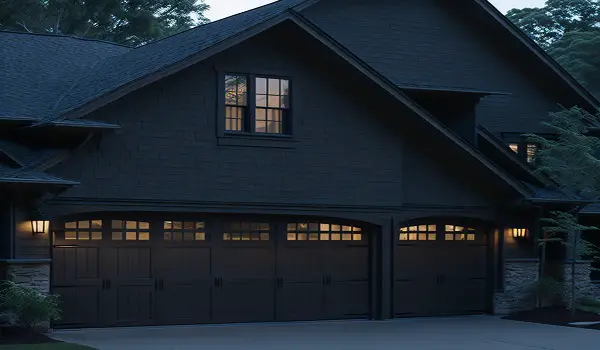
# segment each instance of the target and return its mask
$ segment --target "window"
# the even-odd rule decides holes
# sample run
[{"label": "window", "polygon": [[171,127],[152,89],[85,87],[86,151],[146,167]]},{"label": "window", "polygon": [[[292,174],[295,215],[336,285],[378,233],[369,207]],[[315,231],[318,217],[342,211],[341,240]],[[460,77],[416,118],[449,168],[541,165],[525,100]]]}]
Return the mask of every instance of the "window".
[{"label": "window", "polygon": [[268,241],[270,238],[270,224],[266,223],[235,222],[227,224],[225,230],[223,234],[223,241]]},{"label": "window", "polygon": [[519,154],[519,144],[517,143],[511,143],[510,142],[509,147],[514,153]]},{"label": "window", "polygon": [[227,131],[240,132],[246,131],[245,126],[247,122],[246,119],[248,99],[247,78],[248,77],[236,75],[225,75],[225,118],[226,124],[225,128]]},{"label": "window", "polygon": [[279,134],[284,133],[284,118],[287,119],[287,111],[289,108],[289,80],[274,78],[266,78],[258,77],[256,80],[256,103],[254,131],[258,133]]},{"label": "window", "polygon": [[164,221],[163,227],[164,231],[164,241],[206,241],[205,222],[184,221]]},{"label": "window", "polygon": [[445,237],[444,235],[446,241],[474,241],[476,237],[475,236],[475,230],[471,228],[466,228],[462,226],[449,225],[445,225]]},{"label": "window", "polygon": [[437,238],[437,225],[416,225],[412,226],[400,228],[399,239],[401,241],[435,241]]},{"label": "window", "polygon": [[[279,135],[290,134],[290,80],[284,78],[237,75],[225,75],[225,131],[229,133],[243,133],[267,135]],[[253,80],[253,84],[248,83]],[[249,99],[249,95],[254,97]]]},{"label": "window", "polygon": [[112,240],[142,241],[147,241],[150,239],[150,235],[149,230],[150,230],[150,226],[149,222],[130,221],[122,220],[111,220]]},{"label": "window", "polygon": [[85,220],[81,221],[65,222],[65,240],[102,240],[102,220]]},{"label": "window", "polygon": [[287,240],[290,241],[361,241],[363,237],[361,228],[347,225],[343,225],[322,223],[289,223],[287,226]]},{"label": "window", "polygon": [[527,144],[526,147],[526,160],[528,163],[532,163],[535,161],[535,157],[537,153],[538,149],[538,146],[535,144]]}]

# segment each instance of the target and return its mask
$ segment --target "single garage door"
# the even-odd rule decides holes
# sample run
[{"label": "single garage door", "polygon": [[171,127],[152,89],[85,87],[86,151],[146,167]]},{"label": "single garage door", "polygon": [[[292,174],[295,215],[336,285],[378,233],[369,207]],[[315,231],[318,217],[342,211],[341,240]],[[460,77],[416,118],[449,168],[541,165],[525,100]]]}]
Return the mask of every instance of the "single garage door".
[{"label": "single garage door", "polygon": [[401,228],[396,237],[394,272],[394,312],[397,317],[459,315],[485,313],[488,309],[488,260],[487,233],[464,226],[439,224],[428,225],[414,225]]},{"label": "single garage door", "polygon": [[62,296],[64,313],[57,326],[70,327],[184,324],[359,318],[369,316],[369,260],[368,237],[360,227],[319,222],[315,223],[261,222],[228,220],[194,221],[81,220],[65,223],[65,231],[56,231],[54,242],[53,291]]}]

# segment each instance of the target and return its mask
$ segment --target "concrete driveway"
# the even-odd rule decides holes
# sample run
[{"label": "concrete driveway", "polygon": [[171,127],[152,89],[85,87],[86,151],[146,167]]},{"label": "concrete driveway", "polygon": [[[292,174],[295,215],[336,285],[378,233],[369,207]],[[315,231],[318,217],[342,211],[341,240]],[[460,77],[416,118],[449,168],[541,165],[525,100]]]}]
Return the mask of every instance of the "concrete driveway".
[{"label": "concrete driveway", "polygon": [[492,316],[475,316],[471,317],[408,319],[385,321],[349,321],[302,323],[167,327],[125,328],[57,331],[51,335],[56,339],[86,345],[102,350],[196,350],[200,349],[215,350],[225,349],[264,350],[318,350],[325,349],[408,350],[412,349],[425,350],[451,349],[470,350],[533,350],[537,349],[554,350],[600,350],[600,331],[533,324],[503,320]]}]

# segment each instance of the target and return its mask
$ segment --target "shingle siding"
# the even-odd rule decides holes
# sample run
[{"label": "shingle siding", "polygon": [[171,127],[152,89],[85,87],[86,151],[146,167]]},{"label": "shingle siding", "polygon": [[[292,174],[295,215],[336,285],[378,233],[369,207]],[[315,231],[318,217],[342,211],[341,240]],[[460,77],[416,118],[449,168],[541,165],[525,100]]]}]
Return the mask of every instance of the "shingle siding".
[{"label": "shingle siding", "polygon": [[511,96],[491,96],[484,99],[477,109],[479,122],[493,132],[538,132],[545,131],[539,122],[547,118],[549,111],[557,109],[557,103],[569,104],[560,93],[547,88],[552,82],[540,78],[528,64],[528,54],[505,45],[499,36],[508,34],[500,32],[495,23],[489,23],[485,26],[452,9],[452,3],[435,0],[324,0],[303,11],[303,15],[395,83],[467,88],[482,90],[509,92]]},{"label": "shingle siding", "polygon": [[[342,61],[292,24],[284,24],[274,28],[211,59],[142,89],[94,113],[92,119],[119,123],[123,129],[104,136],[98,148],[93,142],[54,169],[54,173],[82,181],[82,185],[69,190],[60,197],[231,202],[377,206],[400,206],[406,203],[425,205],[490,205],[498,193],[466,185],[462,171],[448,171],[442,166],[434,166],[442,156],[450,155],[458,168],[470,167],[464,152],[458,152],[450,141],[440,135],[432,134],[433,142],[423,133],[432,131],[391,97],[381,93],[373,83],[347,67]],[[283,148],[219,146],[217,139],[217,70],[291,76],[293,93],[292,107],[296,124],[297,142],[291,141]],[[415,153],[409,165],[404,164],[406,135],[417,132],[424,136],[409,142]],[[425,152],[420,149],[434,146],[440,153]],[[486,172],[486,183],[496,183],[493,176]]]}]

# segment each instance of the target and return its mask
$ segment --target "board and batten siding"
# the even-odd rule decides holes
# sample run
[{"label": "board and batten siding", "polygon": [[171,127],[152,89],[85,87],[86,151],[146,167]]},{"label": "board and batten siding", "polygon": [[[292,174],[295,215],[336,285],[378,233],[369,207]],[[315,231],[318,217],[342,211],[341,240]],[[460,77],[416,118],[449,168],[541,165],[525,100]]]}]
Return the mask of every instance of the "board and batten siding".
[{"label": "board and batten siding", "polygon": [[576,103],[572,91],[558,91],[556,77],[539,73],[543,64],[528,52],[498,24],[480,9],[465,14],[465,6],[458,6],[454,1],[428,0],[324,0],[304,10],[302,14],[336,40],[395,83],[400,85],[409,84],[503,92],[511,94],[507,96],[498,95],[484,98],[477,108],[478,121],[494,133],[511,132],[518,133],[547,131],[539,123],[548,118],[548,112],[558,109],[558,103],[568,106]]},{"label": "board and batten siding", "polygon": [[[374,207],[400,206],[411,203],[436,206],[489,206],[506,196],[506,185],[498,182],[493,174],[395,100],[294,24],[286,22],[207,60],[137,91],[92,114],[88,118],[122,125],[122,129],[105,135],[99,143],[92,142],[51,171],[57,175],[80,181],[82,185],[67,190],[58,198],[92,198],[277,204]],[[283,146],[253,145],[258,147],[219,145],[217,126],[217,100],[218,72],[242,72],[290,77],[292,82],[292,112],[295,119],[295,141],[281,142]]]}]

